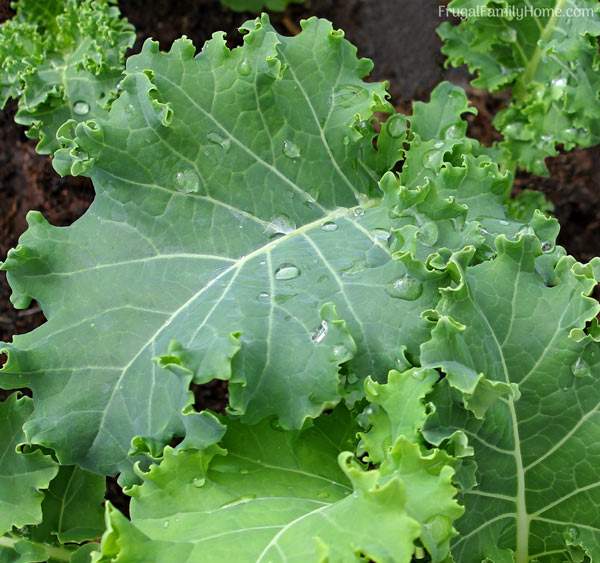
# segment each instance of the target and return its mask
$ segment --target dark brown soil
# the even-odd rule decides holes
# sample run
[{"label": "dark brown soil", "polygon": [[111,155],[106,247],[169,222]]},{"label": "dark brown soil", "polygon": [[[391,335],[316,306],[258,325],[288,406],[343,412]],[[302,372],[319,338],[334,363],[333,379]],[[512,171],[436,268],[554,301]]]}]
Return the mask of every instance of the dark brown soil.
[{"label": "dark brown soil", "polygon": [[[441,79],[449,78],[466,86],[465,71],[445,71],[435,28],[440,23],[437,0],[310,0],[306,6],[294,5],[285,14],[273,15],[273,22],[282,32],[291,33],[297,30],[301,19],[314,15],[328,18],[345,31],[348,38],[358,46],[359,54],[375,61],[374,80],[390,80],[394,104],[404,108],[411,100],[427,98],[431,90]],[[34,143],[24,136],[22,128],[13,123],[14,103],[0,114],[0,257],[15,245],[25,226],[25,214],[30,209],[40,210],[55,225],[69,225],[85,211],[93,199],[93,190],[88,180],[79,178],[59,178],[51,168],[49,159],[35,154]],[[551,199],[562,225],[561,243],[580,260],[588,260],[600,252],[600,148],[560,155],[549,162],[551,173],[550,178],[536,178],[521,174],[517,181],[517,189],[528,187],[541,190]],[[146,36],[156,38],[167,49],[175,38],[185,34],[199,47],[217,30],[226,31],[232,44],[239,42],[237,27],[252,15],[234,13],[223,9],[217,0],[120,0],[121,9],[138,30],[137,50]],[[4,276],[0,276],[0,340],[10,340],[12,335],[29,331],[43,322],[43,316],[35,306],[26,311],[15,311],[8,302],[9,291]],[[470,119],[470,133],[488,145],[498,137],[491,124],[491,117],[504,100],[469,89],[470,98],[480,111],[479,116]],[[225,385],[220,383],[196,389],[197,407],[224,408]],[[9,0],[0,0],[0,21],[10,16]]]}]

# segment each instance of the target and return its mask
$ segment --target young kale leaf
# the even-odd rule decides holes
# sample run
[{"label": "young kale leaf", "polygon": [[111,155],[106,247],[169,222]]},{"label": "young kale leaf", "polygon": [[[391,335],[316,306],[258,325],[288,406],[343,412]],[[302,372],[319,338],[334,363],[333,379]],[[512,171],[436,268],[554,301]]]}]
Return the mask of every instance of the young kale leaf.
[{"label": "young kale leaf", "polygon": [[495,124],[505,137],[501,145],[509,161],[532,172],[544,175],[547,171],[544,159],[557,154],[557,146],[562,145],[567,149],[590,146],[600,142],[600,78],[597,71],[600,60],[597,38],[600,34],[600,9],[594,0],[548,1],[532,3],[522,0],[514,0],[498,3],[487,0],[475,3],[462,0],[454,0],[448,6],[458,14],[463,10],[504,10],[503,14],[472,15],[455,27],[446,21],[438,30],[445,43],[443,50],[452,66],[468,65],[470,71],[477,75],[472,83],[476,87],[495,91],[510,87],[513,91],[510,105],[496,116]]},{"label": "young kale leaf", "polygon": [[120,15],[118,8],[110,0],[21,0],[16,5],[16,16],[0,26],[0,108],[11,98],[18,100],[17,122],[29,127],[28,136],[39,140],[37,151],[43,154],[50,154],[60,147],[56,135],[61,125],[69,120],[82,121],[106,115],[105,105],[112,96],[122,75],[125,51],[132,46],[135,36],[133,29]]},{"label": "young kale leaf", "polygon": [[[395,432],[393,447],[388,449],[376,468],[367,469],[346,449],[355,450],[357,426],[352,414],[342,407],[320,418],[309,428],[301,432],[279,430],[269,420],[251,427],[227,419],[228,430],[221,449],[214,447],[204,451],[174,451],[167,447],[163,462],[142,475],[143,484],[132,489],[131,524],[115,509],[109,509],[110,527],[103,540],[103,561],[126,555],[128,561],[159,560],[174,552],[183,560],[217,561],[227,557],[242,561],[294,560],[315,561],[325,557],[338,561],[352,560],[358,552],[370,560],[382,561],[390,559],[399,563],[411,561],[417,539],[424,545],[434,562],[445,561],[449,553],[449,542],[455,533],[452,524],[463,512],[455,500],[456,490],[452,483],[452,460],[443,452],[422,450],[418,444],[420,428],[426,417],[423,399],[438,378],[434,371],[411,370],[401,374],[394,371],[389,384],[379,386],[382,393],[401,394],[404,402],[384,406],[390,419],[406,418],[405,405],[414,416],[412,433]],[[381,416],[372,424],[383,427],[370,432],[384,433],[390,425]]]}]

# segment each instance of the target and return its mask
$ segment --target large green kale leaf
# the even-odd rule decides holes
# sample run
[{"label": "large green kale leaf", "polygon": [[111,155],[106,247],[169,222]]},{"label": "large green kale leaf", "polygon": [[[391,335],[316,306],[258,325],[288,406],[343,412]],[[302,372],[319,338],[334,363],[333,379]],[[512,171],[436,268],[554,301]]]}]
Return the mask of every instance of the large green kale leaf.
[{"label": "large green kale leaf", "polygon": [[[386,207],[373,208],[367,194],[377,189],[366,161],[374,151],[369,120],[375,110],[388,110],[383,86],[361,81],[371,63],[356,58],[355,49],[325,22],[312,19],[295,39],[282,38],[264,18],[248,25],[244,47],[229,51],[218,34],[197,58],[189,41],[178,41],[167,55],[149,41],[140,56],[131,58],[121,96],[106,119],[77,125],[70,148],[58,152],[55,163],[60,170],[78,172],[89,169],[98,195],[90,211],[69,229],[52,228],[38,214],[30,215],[31,228],[4,264],[14,290],[13,301],[20,308],[37,298],[50,321],[39,330],[14,340],[2,384],[35,388],[36,412],[25,428],[32,440],[53,447],[62,463],[77,463],[99,472],[116,472],[126,459],[135,435],[162,443],[186,430],[180,413],[190,400],[188,382],[204,383],[214,378],[230,379],[230,408],[255,421],[275,412],[287,426],[296,426],[340,399],[339,365],[353,358],[358,373],[380,375],[403,358],[402,343],[416,354],[429,324],[419,317],[436,293],[435,281],[425,288],[408,276],[405,265],[393,259],[382,232],[390,232],[392,219]],[[389,326],[383,335],[371,327]],[[71,123],[60,131],[65,139]]]},{"label": "large green kale leaf", "polygon": [[[513,243],[499,236],[497,258],[465,270],[461,285],[446,290],[436,312],[439,319],[430,342],[423,346],[422,359],[426,366],[439,366],[448,376],[431,398],[437,409],[426,434],[436,444],[458,431],[467,433],[475,450],[475,487],[464,487],[465,515],[457,524],[460,534],[452,549],[458,561],[532,561],[583,560],[584,552],[593,560],[599,556],[600,512],[600,463],[598,445],[600,426],[598,383],[599,344],[590,341],[584,330],[600,309],[598,303],[589,296],[596,283],[591,267],[579,265],[559,248],[543,252],[538,238],[526,235]],[[492,380],[518,385],[518,391],[491,406],[482,421],[462,408],[462,396],[446,384],[452,378],[473,378],[482,374]]]},{"label": "large green kale leaf", "polygon": [[[445,452],[424,450],[419,445],[421,427],[426,416],[424,400],[438,377],[434,370],[410,370],[403,373],[392,372],[390,383],[380,386],[381,393],[402,393],[404,402],[386,406],[388,416],[397,420],[406,407],[414,417],[409,431],[398,433],[393,443],[388,444],[376,468],[361,465],[351,452],[356,448],[357,426],[352,414],[343,407],[321,417],[308,429],[300,432],[280,430],[268,421],[249,427],[230,420],[222,449],[213,447],[203,451],[166,449],[164,460],[143,475],[143,484],[132,489],[131,523],[113,508],[108,509],[108,529],[103,539],[101,561],[160,561],[175,556],[182,561],[234,559],[238,561],[349,561],[361,556],[372,561],[411,562],[417,538],[434,562],[445,561],[449,554],[449,541],[454,536],[453,521],[463,513],[455,498],[456,490],[452,483],[452,460]],[[388,425],[379,419],[372,421],[372,427]],[[385,430],[372,428],[369,432],[381,432]]]},{"label": "large green kale leaf", "polygon": [[[494,91],[510,87],[513,97],[510,105],[496,116],[495,124],[505,137],[501,145],[510,160],[521,167],[538,174],[548,173],[543,159],[556,155],[558,144],[570,149],[576,146],[587,147],[600,142],[600,79],[597,71],[600,60],[597,38],[600,34],[600,14],[596,0],[545,0],[533,3],[526,0],[505,0],[501,2],[453,0],[448,7],[456,13],[479,10],[455,27],[449,23],[443,23],[438,32],[445,43],[443,49],[453,67],[465,64],[477,75],[472,85]],[[505,10],[505,13],[484,15],[486,10]]]},{"label": "large green kale leaf", "polygon": [[37,150],[43,154],[50,154],[60,147],[56,135],[61,125],[69,120],[83,121],[106,113],[105,106],[113,95],[123,71],[125,50],[132,46],[135,36],[133,29],[120,15],[118,8],[109,0],[20,0],[16,5],[17,15],[0,26],[0,108],[11,98],[18,100],[17,122],[30,127],[27,135],[39,140]]},{"label": "large green kale leaf", "polygon": [[[177,41],[168,54],[149,41],[140,55],[129,59],[121,95],[105,119],[65,125],[59,133],[66,147],[56,153],[54,164],[62,172],[90,174],[98,196],[85,216],[68,229],[51,227],[39,214],[29,215],[30,228],[5,263],[17,308],[37,299],[49,323],[5,347],[10,358],[3,371],[2,386],[32,388],[37,409],[24,428],[32,441],[53,448],[62,464],[75,464],[103,474],[128,468],[131,455],[159,449],[174,435],[190,434],[206,442],[219,438],[221,429],[210,416],[189,416],[189,384],[229,379],[229,409],[250,424],[275,414],[285,427],[298,427],[356,389],[367,374],[382,379],[390,368],[417,362],[421,343],[428,339],[431,323],[421,315],[438,302],[438,288],[450,282],[446,269],[452,255],[467,246],[490,246],[483,229],[463,204],[488,174],[501,186],[490,199],[501,210],[507,179],[476,144],[464,139],[466,98],[458,89],[444,84],[427,109],[418,105],[408,128],[399,115],[386,123],[374,149],[373,112],[390,110],[383,86],[362,81],[371,63],[356,58],[355,49],[325,21],[309,20],[300,36],[281,38],[264,18],[247,24],[244,46],[230,51],[219,34],[196,57],[189,41]],[[389,172],[382,183],[384,199],[379,203],[376,179],[394,165],[405,149],[405,168],[399,178]],[[413,178],[409,161],[413,153],[424,156],[426,173]],[[443,168],[454,172],[447,187],[433,181]],[[431,138],[441,132],[448,137],[440,143]]]}]

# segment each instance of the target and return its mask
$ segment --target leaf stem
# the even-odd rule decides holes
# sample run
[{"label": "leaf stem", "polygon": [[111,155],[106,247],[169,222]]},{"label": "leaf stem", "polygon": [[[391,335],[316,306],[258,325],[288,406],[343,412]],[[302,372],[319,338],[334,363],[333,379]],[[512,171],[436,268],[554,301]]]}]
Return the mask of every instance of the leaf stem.
[{"label": "leaf stem", "polygon": [[515,97],[519,97],[525,93],[528,84],[533,78],[536,72],[540,62],[544,45],[548,38],[554,31],[556,27],[559,13],[563,8],[566,3],[566,0],[557,0],[553,13],[543,30],[537,43],[535,51],[520,80],[515,89]]}]

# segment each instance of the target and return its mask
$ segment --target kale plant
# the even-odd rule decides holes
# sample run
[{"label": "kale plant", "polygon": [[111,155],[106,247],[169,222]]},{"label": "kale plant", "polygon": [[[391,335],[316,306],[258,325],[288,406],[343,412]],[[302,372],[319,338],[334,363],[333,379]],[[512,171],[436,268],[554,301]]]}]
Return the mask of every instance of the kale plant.
[{"label": "kale plant", "polygon": [[[98,562],[245,561],[509,562],[600,561],[600,500],[598,303],[591,296],[600,272],[598,261],[581,265],[556,244],[558,221],[510,200],[513,175],[496,162],[497,152],[466,136],[466,114],[474,112],[461,88],[443,82],[407,116],[394,112],[385,85],[364,80],[373,66],[328,21],[310,18],[296,37],[283,37],[264,16],[243,25],[244,45],[230,50],[218,33],[197,53],[189,39],[177,40],[167,53],[148,40],[139,54],[129,57],[117,99],[91,119],[69,119],[59,128],[53,164],[58,173],[90,176],[97,196],[84,216],[68,228],[51,226],[37,211],[28,215],[29,228],[1,265],[12,287],[12,303],[21,310],[37,300],[48,320],[40,328],[1,346],[8,359],[0,372],[2,389],[29,389],[32,399],[15,393],[0,405],[0,424],[6,443],[0,462],[0,553],[10,561],[94,561]],[[191,388],[218,380],[228,381],[227,413],[195,409]],[[131,500],[129,517],[107,502],[104,527],[100,512],[105,476],[116,476]]]},{"label": "kale plant", "polygon": [[125,51],[132,46],[135,36],[133,28],[121,17],[118,9],[112,0],[20,0],[15,5],[17,15],[0,26],[0,108],[11,98],[18,100],[17,122],[29,127],[28,136],[39,140],[37,150],[43,154],[52,154],[59,146],[56,134],[61,125],[68,120],[84,121],[105,114],[107,102],[113,95],[122,73]]},{"label": "kale plant", "polygon": [[598,37],[600,33],[600,8],[595,0],[554,1],[546,0],[534,4],[526,0],[517,0],[472,2],[464,0],[452,0],[448,10],[458,15],[465,13],[467,18],[455,27],[447,21],[438,30],[444,42],[442,51],[448,56],[448,63],[454,66],[465,64],[476,77],[472,82],[473,86],[494,92],[510,87],[512,94],[510,104],[496,115],[495,124],[504,137],[501,145],[510,162],[534,173],[545,175],[547,171],[544,158],[557,155],[557,145],[569,150],[575,147],[587,147],[600,143],[600,90]]}]

